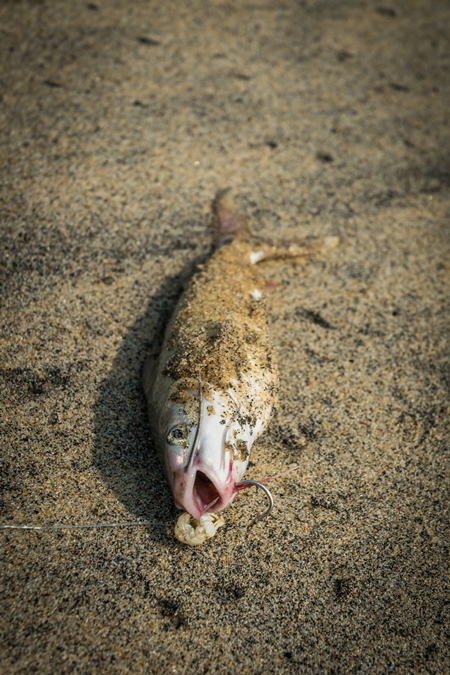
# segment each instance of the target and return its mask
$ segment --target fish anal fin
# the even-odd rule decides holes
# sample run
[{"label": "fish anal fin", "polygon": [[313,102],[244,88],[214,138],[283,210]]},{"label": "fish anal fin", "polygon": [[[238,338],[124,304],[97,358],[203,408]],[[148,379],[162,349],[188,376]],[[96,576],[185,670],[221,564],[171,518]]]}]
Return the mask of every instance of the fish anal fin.
[{"label": "fish anal fin", "polygon": [[265,281],[263,288],[264,293],[268,294],[273,292],[282,286],[282,282],[277,279],[273,278]]}]

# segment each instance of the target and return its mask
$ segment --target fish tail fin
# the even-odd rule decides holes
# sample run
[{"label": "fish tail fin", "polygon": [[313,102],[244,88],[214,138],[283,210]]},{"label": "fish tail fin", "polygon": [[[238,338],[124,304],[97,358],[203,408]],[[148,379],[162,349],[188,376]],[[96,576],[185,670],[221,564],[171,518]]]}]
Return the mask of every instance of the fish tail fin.
[{"label": "fish tail fin", "polygon": [[234,205],[230,196],[231,188],[227,188],[218,191],[212,203],[212,215],[213,213],[212,225],[214,236],[214,244],[218,246],[231,241],[237,236],[247,233],[247,227],[241,218],[236,214]]}]

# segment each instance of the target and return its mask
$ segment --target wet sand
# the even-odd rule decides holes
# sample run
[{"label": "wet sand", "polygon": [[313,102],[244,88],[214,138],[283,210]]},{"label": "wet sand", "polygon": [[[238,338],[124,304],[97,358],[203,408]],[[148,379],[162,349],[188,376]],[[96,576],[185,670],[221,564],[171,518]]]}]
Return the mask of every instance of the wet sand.
[{"label": "wet sand", "polygon": [[[1,532],[2,622],[1,673],[449,673],[449,517],[450,385],[449,298],[450,138],[449,134],[450,8],[446,1],[340,2],[157,2],[31,0],[0,5],[1,235],[1,341],[2,523],[32,524],[152,521],[152,526],[126,529]],[[177,516],[149,432],[140,372],[160,321],[170,314],[184,276],[211,247],[210,206],[216,190],[230,186],[237,206],[257,235],[272,240],[338,235],[339,248],[306,262],[267,261],[264,272],[274,288],[268,300],[270,328],[280,370],[281,400],[268,432],[253,451],[247,477],[259,479],[298,464],[299,470],[271,484],[276,507],[271,517],[248,531],[247,525],[265,504],[263,495],[245,490],[224,513],[227,523],[213,540],[198,548],[185,547],[172,537]]]}]

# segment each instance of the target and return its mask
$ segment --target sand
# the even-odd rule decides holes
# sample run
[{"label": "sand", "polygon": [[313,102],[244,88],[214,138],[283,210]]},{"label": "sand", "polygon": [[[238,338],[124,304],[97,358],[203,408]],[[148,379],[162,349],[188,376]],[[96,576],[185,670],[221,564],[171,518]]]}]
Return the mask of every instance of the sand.
[{"label": "sand", "polygon": [[[1,532],[1,673],[450,673],[449,523],[450,379],[449,316],[449,134],[450,6],[446,0],[394,0],[385,6],[371,0],[191,1],[4,1],[0,7],[1,326],[2,523],[33,524],[151,521],[151,526],[126,529]],[[304,263],[279,260],[266,263],[270,330],[280,370],[281,399],[268,431],[254,449],[246,477],[259,479],[298,464],[300,470],[270,484],[276,508],[267,521],[246,527],[265,504],[264,495],[246,489],[224,512],[227,524],[203,547],[187,548],[172,537],[177,514],[149,433],[140,369],[160,323],[169,316],[184,277],[211,247],[210,208],[216,190],[232,187],[236,205],[258,236],[275,241],[338,235],[338,248]]]}]

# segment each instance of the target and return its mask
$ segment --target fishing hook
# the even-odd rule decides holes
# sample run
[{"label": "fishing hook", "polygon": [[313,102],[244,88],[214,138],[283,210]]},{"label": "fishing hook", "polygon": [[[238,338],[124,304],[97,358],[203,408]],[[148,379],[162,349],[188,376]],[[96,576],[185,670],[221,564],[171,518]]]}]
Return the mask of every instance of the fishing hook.
[{"label": "fishing hook", "polygon": [[236,485],[236,489],[241,489],[247,486],[255,486],[262,489],[268,497],[269,501],[269,505],[266,511],[254,518],[249,525],[248,528],[252,527],[255,523],[267,517],[272,511],[274,507],[274,501],[272,496],[270,492],[266,486],[259,482],[251,479],[247,479],[242,481]]}]

